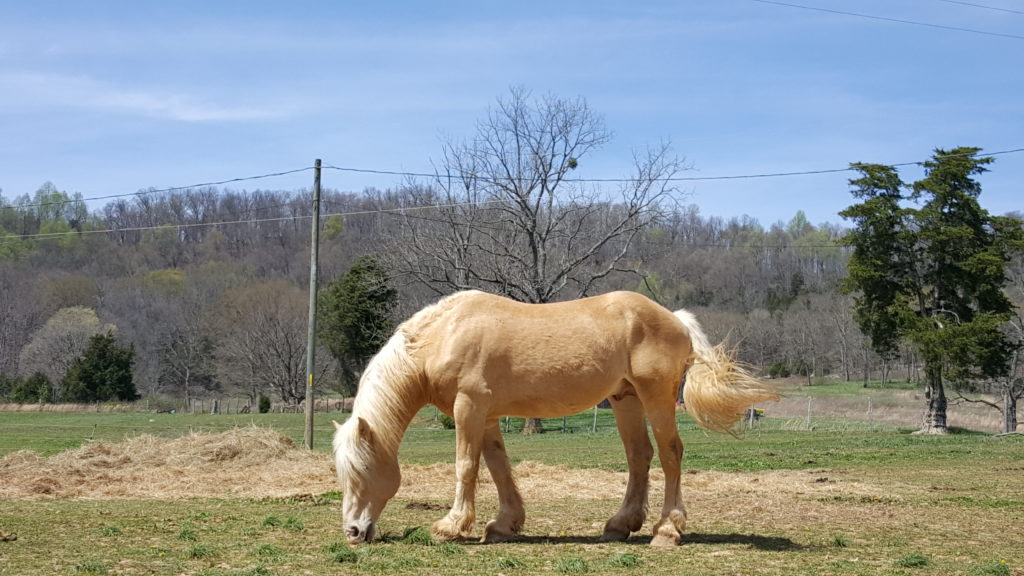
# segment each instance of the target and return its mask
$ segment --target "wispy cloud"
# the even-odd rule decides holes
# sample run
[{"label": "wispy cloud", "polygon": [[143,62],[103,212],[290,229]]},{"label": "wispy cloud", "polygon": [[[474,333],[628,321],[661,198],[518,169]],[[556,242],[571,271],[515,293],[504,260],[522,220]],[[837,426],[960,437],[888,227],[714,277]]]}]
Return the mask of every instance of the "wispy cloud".
[{"label": "wispy cloud", "polygon": [[109,113],[194,123],[233,122],[280,119],[290,116],[292,112],[287,106],[257,106],[242,104],[212,102],[205,98],[191,94],[167,91],[135,89],[102,82],[85,76],[55,74],[14,72],[0,74],[0,104],[9,109],[49,109],[58,108],[98,110]]}]

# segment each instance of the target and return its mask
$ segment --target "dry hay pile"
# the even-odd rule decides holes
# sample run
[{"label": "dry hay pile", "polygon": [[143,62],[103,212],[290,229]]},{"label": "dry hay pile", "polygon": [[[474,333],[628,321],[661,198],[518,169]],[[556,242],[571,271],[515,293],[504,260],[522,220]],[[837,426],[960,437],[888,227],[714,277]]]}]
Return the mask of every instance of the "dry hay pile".
[{"label": "dry hay pile", "polygon": [[171,440],[144,434],[118,443],[95,442],[46,458],[29,451],[18,451],[0,459],[0,498],[54,497],[59,498],[170,498],[220,496],[267,497],[306,493],[320,493],[337,488],[329,456],[295,448],[290,439],[271,429],[248,427],[220,433],[195,433]]}]

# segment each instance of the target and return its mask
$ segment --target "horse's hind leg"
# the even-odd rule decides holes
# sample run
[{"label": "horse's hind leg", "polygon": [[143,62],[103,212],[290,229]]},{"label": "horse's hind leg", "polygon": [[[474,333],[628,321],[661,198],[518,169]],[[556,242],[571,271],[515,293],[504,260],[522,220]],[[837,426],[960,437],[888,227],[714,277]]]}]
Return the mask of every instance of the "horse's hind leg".
[{"label": "horse's hind leg", "polygon": [[498,420],[488,421],[484,436],[483,455],[497,489],[500,505],[498,516],[486,525],[482,541],[486,543],[495,543],[507,541],[516,535],[521,529],[525,521],[525,512],[521,496],[515,484]]},{"label": "horse's hind leg", "polygon": [[638,531],[646,520],[649,473],[650,464],[653,457],[653,449],[648,435],[644,418],[644,408],[632,388],[617,397],[609,399],[613,407],[617,426],[625,449],[629,470],[629,474],[626,492],[622,505],[618,513],[606,522],[601,541],[626,540],[632,532]]},{"label": "horse's hind leg", "polygon": [[658,447],[659,455],[665,477],[665,499],[661,517],[654,527],[654,535],[651,544],[657,546],[672,546],[678,544],[686,523],[686,512],[682,501],[681,488],[681,464],[683,453],[683,444],[677,432],[673,400],[669,398],[649,408],[648,414]]}]

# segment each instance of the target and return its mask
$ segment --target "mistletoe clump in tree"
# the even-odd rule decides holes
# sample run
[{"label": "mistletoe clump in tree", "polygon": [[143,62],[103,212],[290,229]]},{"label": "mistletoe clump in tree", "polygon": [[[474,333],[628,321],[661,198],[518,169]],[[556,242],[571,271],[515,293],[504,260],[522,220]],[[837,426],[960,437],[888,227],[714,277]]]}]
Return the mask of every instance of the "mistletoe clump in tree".
[{"label": "mistletoe clump in tree", "polygon": [[879,355],[893,356],[902,340],[915,346],[924,362],[927,408],[922,433],[947,433],[945,381],[956,387],[967,386],[972,380],[997,378],[1005,374],[1015,348],[1000,327],[1012,317],[1013,306],[1002,290],[1007,282],[1006,270],[1015,246],[1019,248],[1022,236],[1018,219],[992,216],[978,204],[981,186],[973,177],[986,171],[993,158],[979,156],[980,148],[962,147],[949,150],[936,149],[931,160],[922,163],[926,177],[911,184],[903,183],[894,167],[874,164],[851,164],[862,176],[850,181],[853,195],[862,201],[839,213],[856,224],[844,241],[853,248],[844,289],[855,293],[855,318]]}]

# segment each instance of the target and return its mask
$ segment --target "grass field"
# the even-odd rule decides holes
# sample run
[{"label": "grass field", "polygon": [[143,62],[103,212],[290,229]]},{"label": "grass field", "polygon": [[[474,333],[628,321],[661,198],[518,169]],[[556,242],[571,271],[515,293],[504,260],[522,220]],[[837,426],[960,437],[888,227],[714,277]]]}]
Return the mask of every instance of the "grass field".
[{"label": "grass field", "polygon": [[[313,574],[663,574],[905,574],[1022,575],[1024,565],[1024,438],[962,431],[943,437],[920,436],[880,423],[817,420],[813,430],[799,429],[787,418],[765,419],[738,438],[699,431],[684,414],[678,422],[686,448],[684,488],[690,521],[683,545],[671,550],[648,548],[650,522],[626,543],[598,544],[602,523],[618,509],[625,482],[623,453],[608,412],[599,413],[599,432],[590,434],[591,412],[567,422],[576,433],[552,432],[537,436],[508,435],[507,442],[526,500],[528,519],[523,535],[513,543],[485,546],[474,543],[436,544],[423,531],[444,513],[453,493],[454,432],[437,428],[429,410],[422,413],[400,449],[407,482],[380,519],[384,542],[350,549],[340,534],[340,497],[330,477],[329,418],[318,413],[315,453],[288,447],[289,460],[256,454],[257,468],[225,468],[223,494],[189,497],[193,470],[168,470],[161,482],[173,485],[175,473],[183,475],[180,494],[172,498],[51,497],[5,498],[0,509],[0,531],[18,538],[0,542],[0,575],[71,574],[186,574],[220,576]],[[277,429],[300,444],[302,415],[229,415],[0,413],[0,456],[26,448],[51,456],[70,448],[109,445],[116,464],[116,443],[147,434],[170,439],[192,431],[210,434],[255,425]],[[114,465],[106,464],[81,476],[82,483],[125,482]],[[496,512],[492,485],[483,484],[479,501],[481,521]],[[250,497],[239,485],[278,482],[274,497]],[[0,486],[17,478],[12,454],[0,462]],[[652,511],[660,509],[660,475],[652,473]],[[256,472],[280,468],[274,480],[257,480]],[[156,452],[170,446],[153,441]]]}]

